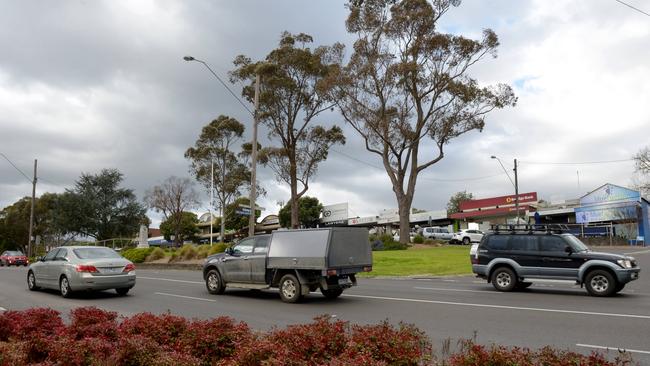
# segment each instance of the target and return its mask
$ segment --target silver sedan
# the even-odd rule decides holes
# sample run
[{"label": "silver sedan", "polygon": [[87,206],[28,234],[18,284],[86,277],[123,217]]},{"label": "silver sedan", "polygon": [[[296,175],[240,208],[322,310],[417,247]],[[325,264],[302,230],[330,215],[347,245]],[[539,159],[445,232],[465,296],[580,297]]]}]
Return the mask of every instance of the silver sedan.
[{"label": "silver sedan", "polygon": [[115,289],[119,295],[126,295],[130,289],[134,287],[136,280],[135,267],[132,262],[124,258],[112,249],[104,247],[77,246],[53,248],[43,257],[29,266],[27,278],[28,288],[33,291],[42,288],[58,289],[63,297],[70,297],[73,292],[85,290],[100,290]]}]

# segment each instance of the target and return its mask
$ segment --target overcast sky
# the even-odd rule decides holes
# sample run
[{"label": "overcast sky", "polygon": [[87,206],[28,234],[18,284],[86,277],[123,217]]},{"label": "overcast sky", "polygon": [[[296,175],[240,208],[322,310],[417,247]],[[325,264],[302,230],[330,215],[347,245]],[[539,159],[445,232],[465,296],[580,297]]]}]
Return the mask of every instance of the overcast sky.
[{"label": "overcast sky", "polygon": [[[140,200],[147,189],[172,175],[189,176],[184,151],[195,142],[202,126],[221,114],[234,116],[250,128],[251,118],[243,108],[200,64],[182,61],[186,54],[205,60],[225,79],[235,56],[242,53],[258,60],[276,46],[282,31],[311,33],[317,45],[344,42],[348,51],[354,39],[345,32],[345,1],[324,0],[302,1],[223,0],[197,1],[64,1],[56,2],[0,0],[0,150],[30,177],[34,158],[38,158],[40,179],[36,193],[59,192],[72,185],[81,172],[95,173],[104,168],[116,168],[125,174],[124,186],[134,189]],[[425,171],[420,177],[413,206],[421,209],[442,210],[452,193],[466,190],[481,198],[514,193],[512,185],[491,155],[498,155],[509,170],[515,157],[521,162],[519,178],[520,192],[538,191],[540,198],[553,201],[575,198],[607,182],[630,187],[635,181],[633,161],[598,164],[538,164],[626,160],[650,142],[650,18],[612,0],[519,1],[491,0],[466,0],[447,14],[440,24],[442,30],[477,38],[485,27],[495,30],[501,41],[498,58],[484,61],[471,74],[484,84],[503,82],[512,85],[519,99],[518,106],[489,114],[483,132],[471,132],[449,143],[444,160]],[[317,197],[325,204],[349,202],[352,216],[376,215],[381,209],[397,207],[392,189],[378,157],[364,151],[360,139],[337,113],[329,113],[317,121],[325,125],[337,124],[345,129],[348,144],[334,148],[311,185],[308,195]],[[31,183],[0,157],[0,209],[31,193]],[[278,201],[288,201],[289,188],[277,183],[270,168],[261,168],[258,175],[268,194],[261,202],[267,215],[278,211]],[[650,13],[649,0],[629,0],[632,4]],[[240,85],[231,86],[239,94]]]}]

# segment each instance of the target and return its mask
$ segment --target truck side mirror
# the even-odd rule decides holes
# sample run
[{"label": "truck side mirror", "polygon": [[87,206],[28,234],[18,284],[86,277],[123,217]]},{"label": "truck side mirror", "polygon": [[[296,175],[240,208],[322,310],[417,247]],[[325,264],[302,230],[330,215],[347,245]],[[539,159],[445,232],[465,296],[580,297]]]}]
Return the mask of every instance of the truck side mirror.
[{"label": "truck side mirror", "polygon": [[229,255],[233,255],[234,251],[233,251],[232,247],[229,247],[225,249],[225,253]]}]

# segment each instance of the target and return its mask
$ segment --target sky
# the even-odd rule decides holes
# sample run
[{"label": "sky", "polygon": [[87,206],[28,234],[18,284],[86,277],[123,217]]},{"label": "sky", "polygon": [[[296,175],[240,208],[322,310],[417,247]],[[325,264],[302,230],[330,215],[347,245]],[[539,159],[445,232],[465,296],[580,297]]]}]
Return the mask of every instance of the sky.
[{"label": "sky", "polygon": [[[348,56],[355,37],[345,32],[345,0],[289,0],[103,1],[69,0],[53,3],[0,0],[0,151],[28,177],[24,176],[0,156],[0,209],[31,193],[31,179],[34,158],[39,160],[37,193],[60,192],[72,186],[81,173],[96,173],[105,168],[116,168],[125,175],[123,186],[133,189],[140,200],[147,190],[170,176],[189,177],[189,164],[182,154],[196,141],[202,127],[221,114],[237,118],[246,125],[245,140],[251,139],[251,116],[200,63],[182,61],[186,54],[206,61],[225,81],[237,54],[260,59],[276,47],[282,31],[312,34],[316,46],[344,42]],[[496,154],[508,170],[519,159],[519,192],[537,192],[540,198],[553,202],[577,198],[607,182],[630,187],[643,178],[634,173],[633,155],[650,142],[650,18],[613,0],[464,0],[460,6],[452,9],[440,20],[439,30],[477,39],[485,28],[493,29],[499,37],[498,57],[476,65],[469,73],[483,84],[510,83],[519,99],[517,106],[489,114],[483,132],[473,131],[451,141],[445,148],[445,158],[419,175],[413,207],[441,211],[453,193],[466,190],[479,198],[513,194],[515,189],[497,161],[489,157]],[[364,150],[362,140],[336,111],[317,117],[315,123],[342,126],[348,142],[343,146],[336,146],[320,167],[307,192],[325,204],[349,203],[350,217],[376,215],[383,209],[397,208],[395,197],[378,157]],[[263,215],[277,213],[280,203],[289,201],[289,187],[277,182],[270,168],[260,167],[257,175],[267,194],[259,204],[265,208]],[[650,13],[650,0],[628,0],[630,4]],[[195,211],[207,212],[208,193],[197,185],[204,202]],[[273,145],[262,128],[259,141],[266,146]],[[161,216],[150,212],[155,227]],[[242,86],[234,83],[232,90],[239,95]],[[596,164],[576,163],[614,161]]]}]

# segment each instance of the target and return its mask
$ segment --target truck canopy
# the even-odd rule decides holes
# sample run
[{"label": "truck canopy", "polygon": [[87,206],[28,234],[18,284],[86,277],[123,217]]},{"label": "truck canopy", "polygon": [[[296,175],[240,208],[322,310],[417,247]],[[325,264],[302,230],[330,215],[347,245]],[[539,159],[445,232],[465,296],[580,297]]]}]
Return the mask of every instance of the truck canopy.
[{"label": "truck canopy", "polygon": [[370,244],[368,238],[368,230],[364,228],[333,227],[329,228],[277,231],[272,234],[268,255],[268,261],[267,268],[310,269],[327,269],[372,266],[372,256]]}]

